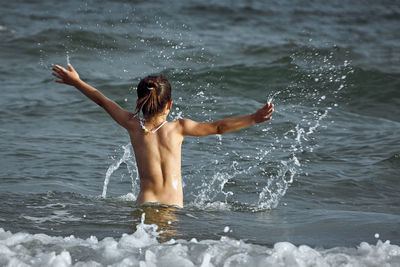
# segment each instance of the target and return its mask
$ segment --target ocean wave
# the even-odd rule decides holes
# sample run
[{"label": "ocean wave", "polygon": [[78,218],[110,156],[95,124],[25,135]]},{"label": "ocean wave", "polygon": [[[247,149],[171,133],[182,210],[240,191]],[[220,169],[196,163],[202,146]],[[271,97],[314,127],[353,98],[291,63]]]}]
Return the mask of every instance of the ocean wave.
[{"label": "ocean wave", "polygon": [[13,38],[6,43],[11,46],[26,47],[30,48],[34,45],[39,43],[41,49],[44,49],[48,52],[65,51],[67,46],[78,47],[84,47],[87,49],[93,48],[94,49],[117,49],[118,47],[115,40],[119,35],[112,35],[105,33],[99,33],[94,31],[84,30],[74,30],[56,29],[50,28],[38,32],[34,32],[26,36]]},{"label": "ocean wave", "polygon": [[391,167],[396,168],[400,167],[400,153],[395,153],[395,154],[379,162],[378,163],[378,164],[382,164]]},{"label": "ocean wave", "polygon": [[[0,228],[0,265],[15,266],[166,266],[394,266],[400,263],[400,247],[387,241],[378,241],[375,245],[362,242],[358,247],[337,247],[329,249],[313,248],[306,245],[295,245],[289,242],[279,242],[270,247],[253,244],[223,236],[218,240],[203,240],[199,241],[194,238],[189,241],[183,240],[170,240],[164,243],[159,242],[157,238],[161,233],[157,232],[157,226],[140,223],[133,234],[124,234],[118,239],[107,237],[101,240],[94,236],[84,239],[71,236],[66,237],[56,236],[50,236],[45,234],[13,233]],[[229,227],[225,227],[224,232],[229,231]]]}]

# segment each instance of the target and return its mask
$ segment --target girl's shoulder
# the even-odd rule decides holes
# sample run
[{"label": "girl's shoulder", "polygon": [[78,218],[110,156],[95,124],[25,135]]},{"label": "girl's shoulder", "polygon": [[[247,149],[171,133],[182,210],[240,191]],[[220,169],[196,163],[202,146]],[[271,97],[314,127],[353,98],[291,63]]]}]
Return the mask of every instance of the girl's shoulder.
[{"label": "girl's shoulder", "polygon": [[181,118],[174,121],[171,121],[171,123],[173,123],[175,127],[186,127],[184,126],[193,122],[193,121],[189,119],[183,118]]},{"label": "girl's shoulder", "polygon": [[169,124],[168,127],[169,128],[173,131],[177,133],[182,134],[183,132],[183,130],[188,119],[181,118],[173,121],[169,121],[168,124]]},{"label": "girl's shoulder", "polygon": [[181,127],[180,126],[181,122],[179,122],[183,119],[176,119],[178,120],[168,121],[169,126],[175,128]]}]

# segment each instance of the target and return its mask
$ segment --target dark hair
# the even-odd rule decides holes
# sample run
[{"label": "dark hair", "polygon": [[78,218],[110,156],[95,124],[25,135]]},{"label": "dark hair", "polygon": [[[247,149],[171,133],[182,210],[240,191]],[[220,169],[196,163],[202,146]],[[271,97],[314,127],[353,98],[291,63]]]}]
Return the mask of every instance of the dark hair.
[{"label": "dark hair", "polygon": [[165,107],[167,103],[171,100],[171,87],[166,77],[162,75],[155,76],[151,75],[144,78],[140,81],[137,87],[137,93],[138,99],[136,108],[134,114],[136,116],[142,111],[144,115],[148,115],[152,116],[157,114],[161,112]]}]

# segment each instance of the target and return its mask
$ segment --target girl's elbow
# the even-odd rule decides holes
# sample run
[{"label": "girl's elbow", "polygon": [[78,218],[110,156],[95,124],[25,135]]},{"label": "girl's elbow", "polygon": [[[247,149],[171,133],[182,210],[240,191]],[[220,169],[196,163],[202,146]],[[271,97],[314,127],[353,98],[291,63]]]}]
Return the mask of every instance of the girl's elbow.
[{"label": "girl's elbow", "polygon": [[215,134],[223,134],[227,132],[226,129],[227,128],[222,125],[217,125],[216,127]]}]

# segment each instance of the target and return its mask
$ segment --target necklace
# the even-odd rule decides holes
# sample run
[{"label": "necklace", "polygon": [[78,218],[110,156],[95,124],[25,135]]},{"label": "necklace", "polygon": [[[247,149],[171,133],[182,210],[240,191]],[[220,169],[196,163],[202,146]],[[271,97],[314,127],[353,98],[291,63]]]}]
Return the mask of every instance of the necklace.
[{"label": "necklace", "polygon": [[140,119],[139,118],[139,122],[141,127],[146,134],[152,133],[153,134],[159,130],[163,125],[167,123],[167,121],[165,121],[159,125],[156,129],[150,130],[147,128],[146,127],[144,124],[144,120]]}]

